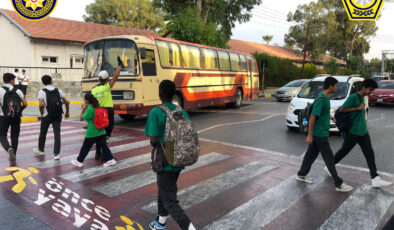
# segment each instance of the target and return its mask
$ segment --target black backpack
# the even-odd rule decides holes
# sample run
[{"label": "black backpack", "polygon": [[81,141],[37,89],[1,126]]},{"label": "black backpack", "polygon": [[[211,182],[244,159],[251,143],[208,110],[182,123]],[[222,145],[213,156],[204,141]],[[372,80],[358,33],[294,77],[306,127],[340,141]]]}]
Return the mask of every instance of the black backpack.
[{"label": "black backpack", "polygon": [[314,104],[318,98],[323,98],[322,96],[318,96],[314,101],[315,102],[311,103],[308,102],[306,107],[302,110],[299,112],[298,116],[298,120],[301,132],[306,133],[307,131],[308,126],[304,126],[303,121],[305,117],[309,126],[309,123]]},{"label": "black backpack", "polygon": [[[349,132],[353,125],[354,119],[352,119],[349,112],[348,113],[344,113],[339,111],[341,109],[337,109],[335,112],[335,113],[334,117],[336,121],[336,125],[338,129],[342,132],[347,133]],[[360,95],[357,92],[357,94],[361,104],[362,103],[362,99]],[[358,111],[357,116],[360,112],[362,111]]]},{"label": "black backpack", "polygon": [[20,117],[22,113],[22,109],[21,100],[18,94],[17,93],[17,88],[14,87],[11,91],[8,87],[3,86],[3,88],[6,92],[3,99],[3,103],[2,107],[3,113],[5,117],[15,118]]},{"label": "black backpack", "polygon": [[46,108],[48,113],[48,117],[56,120],[61,119],[61,118],[63,114],[63,110],[62,106],[63,104],[61,99],[60,94],[57,88],[56,88],[53,90],[43,89],[43,90],[46,94]]}]

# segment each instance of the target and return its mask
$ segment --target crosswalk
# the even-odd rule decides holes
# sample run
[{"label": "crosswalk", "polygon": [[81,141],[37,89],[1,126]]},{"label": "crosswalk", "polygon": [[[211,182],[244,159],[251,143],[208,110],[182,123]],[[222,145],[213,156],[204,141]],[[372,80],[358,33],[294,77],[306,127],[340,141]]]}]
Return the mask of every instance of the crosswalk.
[{"label": "crosswalk", "polygon": [[[344,194],[336,193],[332,184],[332,179],[323,173],[321,163],[314,167],[311,173],[315,180],[315,184],[305,184],[294,179],[300,162],[296,159],[288,159],[283,156],[221,143],[204,140],[201,143],[201,156],[196,164],[183,170],[178,183],[178,197],[181,205],[199,229],[210,230],[223,230],[230,229],[239,230],[278,229],[278,222],[281,229],[342,229],[346,230],[361,229],[376,229],[384,224],[394,213],[394,188],[375,189],[370,186],[368,173],[342,167],[339,172],[346,181],[352,180],[351,185],[355,188],[352,193]],[[116,128],[110,142],[110,149],[118,161],[116,165],[104,168],[101,162],[94,160],[95,150],[91,150],[82,168],[74,168],[69,162],[77,157],[84,138],[84,130],[81,123],[66,121],[62,123],[62,146],[61,159],[56,162],[51,154],[54,142],[52,130],[49,130],[45,156],[36,156],[31,149],[37,145],[39,130],[39,123],[22,124],[19,150],[17,154],[17,166],[26,168],[34,167],[41,172],[34,177],[39,181],[44,181],[49,178],[53,178],[71,187],[75,191],[112,212],[110,223],[114,226],[121,223],[120,215],[126,215],[145,226],[157,213],[156,193],[157,195],[156,176],[150,169],[151,150],[148,138],[144,136],[142,131]],[[58,226],[49,221],[45,211],[40,211],[36,216],[54,229],[75,229],[72,224],[63,224]],[[3,169],[9,166],[9,162],[1,158],[0,165]],[[169,221],[167,229],[179,229],[173,221]],[[33,204],[25,204],[23,209],[29,213]],[[0,184],[4,191],[11,190],[6,185]],[[27,198],[21,198],[21,202],[26,202]],[[385,177],[393,182],[394,178]],[[0,176],[7,174],[2,171]],[[308,216],[314,216],[312,221]]]}]

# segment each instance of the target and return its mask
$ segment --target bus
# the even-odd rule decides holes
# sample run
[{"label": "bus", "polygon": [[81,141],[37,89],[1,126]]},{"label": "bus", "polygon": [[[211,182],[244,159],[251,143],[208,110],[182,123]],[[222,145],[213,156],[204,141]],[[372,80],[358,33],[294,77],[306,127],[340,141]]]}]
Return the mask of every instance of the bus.
[{"label": "bus", "polygon": [[259,91],[259,77],[256,59],[250,54],[196,44],[155,36],[122,35],[102,38],[88,42],[84,47],[84,75],[81,82],[83,94],[89,92],[98,84],[98,75],[101,70],[106,70],[112,77],[117,66],[117,57],[120,56],[124,64],[117,82],[112,89],[115,114],[128,121],[136,116],[147,115],[151,109],[161,104],[158,91],[159,83],[164,80],[172,80],[176,85],[178,90],[172,102],[187,110],[216,105],[227,104],[239,109],[244,100],[250,100],[258,97]]}]

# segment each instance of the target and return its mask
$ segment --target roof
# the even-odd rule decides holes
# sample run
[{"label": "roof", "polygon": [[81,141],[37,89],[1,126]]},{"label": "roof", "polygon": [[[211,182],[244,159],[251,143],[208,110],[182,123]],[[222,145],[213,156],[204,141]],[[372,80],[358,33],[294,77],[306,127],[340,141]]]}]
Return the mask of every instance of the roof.
[{"label": "roof", "polygon": [[109,36],[120,35],[136,35],[153,36],[158,35],[153,31],[131,28],[127,28],[115,26],[83,22],[52,17],[49,17],[44,20],[36,21],[28,21],[19,16],[15,11],[11,10],[0,9],[0,13],[6,17],[28,36],[33,39],[63,41],[79,43],[85,43],[91,40]]},{"label": "roof", "polygon": [[[264,53],[268,55],[276,57],[285,59],[289,59],[295,62],[302,62],[303,58],[302,55],[298,55],[294,50],[284,47],[276,46],[272,46],[259,43],[236,40],[233,39],[228,42],[228,45],[232,51],[233,50],[241,52],[253,53],[255,52]],[[338,63],[342,65],[346,65],[346,62],[339,59],[331,56],[325,53],[322,57],[322,63],[329,61],[333,57]],[[307,57],[306,60],[308,62],[312,62],[311,58]]]}]

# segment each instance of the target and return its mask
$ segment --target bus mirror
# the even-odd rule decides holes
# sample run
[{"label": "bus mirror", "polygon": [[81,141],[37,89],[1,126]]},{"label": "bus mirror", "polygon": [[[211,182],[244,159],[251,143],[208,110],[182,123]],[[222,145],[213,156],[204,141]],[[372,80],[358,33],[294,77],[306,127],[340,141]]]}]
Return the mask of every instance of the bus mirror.
[{"label": "bus mirror", "polygon": [[140,48],[140,52],[141,58],[142,60],[146,59],[146,49],[144,48]]}]

